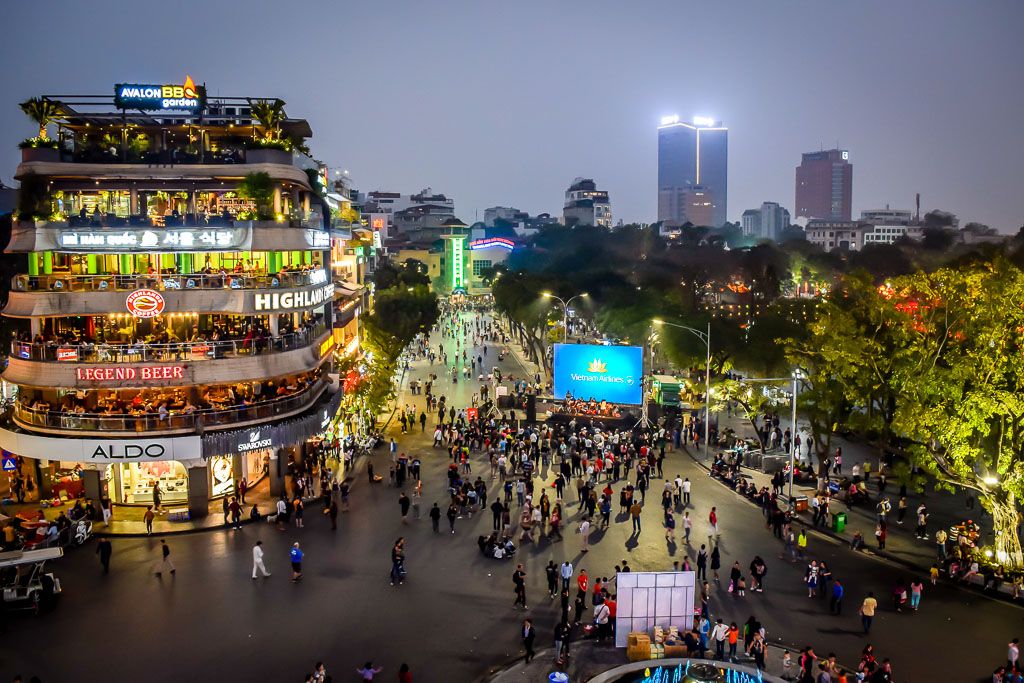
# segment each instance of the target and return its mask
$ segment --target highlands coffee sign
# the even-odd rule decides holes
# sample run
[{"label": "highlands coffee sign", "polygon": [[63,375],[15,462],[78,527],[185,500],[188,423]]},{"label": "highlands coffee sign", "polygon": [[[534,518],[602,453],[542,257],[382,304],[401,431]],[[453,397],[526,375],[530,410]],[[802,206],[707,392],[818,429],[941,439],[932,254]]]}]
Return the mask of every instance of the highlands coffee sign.
[{"label": "highlands coffee sign", "polygon": [[279,293],[259,294],[254,295],[254,310],[263,311],[283,309],[309,309],[330,301],[334,298],[335,286],[332,282],[311,290]]},{"label": "highlands coffee sign", "polygon": [[204,86],[197,86],[188,74],[183,84],[116,84],[115,89],[115,107],[125,109],[162,110],[184,110],[199,112],[206,108],[206,91]]}]

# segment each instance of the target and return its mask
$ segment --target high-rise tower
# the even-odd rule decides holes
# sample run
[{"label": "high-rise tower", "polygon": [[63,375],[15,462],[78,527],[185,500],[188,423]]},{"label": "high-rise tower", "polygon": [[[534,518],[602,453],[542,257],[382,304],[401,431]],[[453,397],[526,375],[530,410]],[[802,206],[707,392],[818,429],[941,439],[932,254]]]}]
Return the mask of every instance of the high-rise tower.
[{"label": "high-rise tower", "polygon": [[662,118],[658,131],[658,220],[674,225],[701,220],[706,216],[691,215],[687,207],[695,204],[690,195],[696,191],[701,193],[701,204],[709,200],[712,205],[710,213],[713,226],[721,226],[727,219],[728,147],[728,129],[713,119],[695,116],[691,122],[681,121],[677,115]]}]

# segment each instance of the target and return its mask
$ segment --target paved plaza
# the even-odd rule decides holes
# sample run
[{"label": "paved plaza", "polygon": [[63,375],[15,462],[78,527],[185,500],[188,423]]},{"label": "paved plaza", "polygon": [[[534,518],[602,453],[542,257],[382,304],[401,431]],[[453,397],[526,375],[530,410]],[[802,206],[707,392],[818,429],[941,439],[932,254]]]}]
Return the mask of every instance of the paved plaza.
[{"label": "paved plaza", "polygon": [[[409,663],[417,681],[472,681],[509,663],[520,652],[519,621],[528,614],[536,621],[538,649],[549,648],[558,608],[545,595],[544,565],[569,559],[592,576],[612,576],[613,566],[626,557],[634,570],[668,570],[676,559],[695,556],[695,546],[667,546],[661,526],[660,479],[653,480],[638,539],[614,506],[611,528],[591,534],[591,551],[584,556],[572,531],[579,518],[571,498],[564,542],[527,544],[515,557],[526,565],[529,610],[513,610],[512,563],[482,558],[475,539],[492,528],[489,511],[456,521],[456,533],[433,534],[426,513],[433,501],[447,507],[444,472],[449,462],[445,450],[431,448],[431,433],[395,434],[401,450],[421,456],[423,463],[423,519],[401,524],[397,490],[384,483],[369,484],[362,465],[355,471],[351,511],[341,515],[337,532],[312,504],[306,512],[306,528],[281,531],[269,524],[167,537],[178,572],[157,579],[152,571],[159,554],[159,537],[115,539],[111,574],[103,577],[93,544],[70,551],[54,568],[65,590],[55,611],[38,617],[8,617],[0,655],[0,676],[37,675],[44,681],[210,680],[297,681],[321,659],[336,681],[356,680],[354,670],[368,659],[385,668],[381,680],[395,680],[400,664]],[[1024,613],[1016,606],[943,584],[925,589],[920,612],[896,614],[890,607],[890,591],[897,578],[913,578],[907,568],[882,558],[853,553],[841,542],[815,533],[809,538],[809,557],[826,561],[847,589],[842,616],[830,616],[826,600],[807,598],[802,565],[780,560],[781,547],[766,529],[761,511],[714,480],[683,451],[669,451],[664,474],[693,480],[694,544],[707,543],[707,515],[714,505],[720,515],[723,586],[713,586],[712,616],[741,624],[754,614],[766,626],[770,644],[813,645],[820,656],[835,651],[844,664],[855,665],[867,641],[892,660],[898,681],[976,681],[1003,659],[1006,641],[1020,632]],[[725,590],[729,568],[737,559],[745,571],[756,554],[768,563],[765,592],[736,597]],[[438,367],[416,360],[404,380],[424,379],[431,370],[442,376],[434,390],[457,406],[466,405],[476,383],[447,383]],[[399,535],[407,538],[407,581],[398,587],[389,586],[389,549]],[[874,591],[881,604],[870,639],[862,635],[856,609],[867,591]],[[262,538],[272,578],[250,579],[252,545]],[[306,554],[304,580],[289,583],[288,548],[298,540]],[[490,347],[487,363],[522,378],[529,370],[515,353],[495,364],[497,347]],[[377,473],[387,473],[389,461],[386,447],[372,456]],[[473,459],[474,472],[488,480],[488,468],[479,453]],[[404,392],[399,403],[423,401]],[[539,476],[550,483],[553,473],[542,468]],[[498,494],[496,482],[491,482],[489,500]]]}]

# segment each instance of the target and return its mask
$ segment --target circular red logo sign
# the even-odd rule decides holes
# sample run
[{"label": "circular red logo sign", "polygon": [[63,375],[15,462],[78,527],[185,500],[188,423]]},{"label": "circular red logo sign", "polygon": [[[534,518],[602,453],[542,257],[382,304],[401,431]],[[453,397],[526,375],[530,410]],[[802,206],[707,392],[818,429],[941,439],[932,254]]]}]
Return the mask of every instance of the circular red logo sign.
[{"label": "circular red logo sign", "polygon": [[129,294],[126,300],[126,305],[127,309],[134,317],[141,318],[150,318],[158,316],[164,311],[165,305],[165,301],[162,295],[157,291],[150,289],[140,289]]}]

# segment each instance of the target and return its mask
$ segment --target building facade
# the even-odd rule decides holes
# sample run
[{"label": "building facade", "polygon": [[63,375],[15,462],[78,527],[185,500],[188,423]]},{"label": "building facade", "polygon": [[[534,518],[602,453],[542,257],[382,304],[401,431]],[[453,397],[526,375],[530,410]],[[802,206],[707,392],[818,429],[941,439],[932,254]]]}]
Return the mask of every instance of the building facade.
[{"label": "building facade", "polygon": [[796,169],[795,192],[795,216],[810,219],[837,221],[850,221],[852,213],[852,197],[853,169],[847,150],[833,149],[824,151],[803,154],[801,163]]},{"label": "building facade", "polygon": [[567,225],[590,225],[608,227],[612,226],[613,217],[608,191],[598,190],[594,180],[578,177],[566,191],[563,209],[563,222]]},{"label": "building facade", "polygon": [[[714,120],[697,117],[690,123],[681,121],[677,115],[663,118],[658,130],[658,220],[676,227],[685,223],[718,227],[727,222],[728,172],[728,129]],[[711,202],[711,219],[704,221],[703,204],[706,200]],[[700,201],[696,200],[690,191],[699,187]],[[691,213],[696,207],[698,214]]]},{"label": "building facade", "polygon": [[827,251],[831,251],[836,249],[848,251],[859,251],[865,245],[865,235],[871,230],[873,226],[858,222],[845,221],[810,220],[804,229],[807,241],[818,246]]},{"label": "building facade", "polygon": [[[330,228],[330,216],[303,168],[311,162],[281,140],[311,137],[306,121],[286,118],[280,131],[234,125],[250,98],[140,100],[137,95],[161,91],[155,86],[117,86],[114,102],[97,103],[95,97],[63,97],[55,148],[26,149],[15,175],[24,191],[38,192],[37,215],[18,215],[7,252],[24,255],[24,269],[15,279],[3,315],[20,328],[2,379],[17,397],[0,431],[2,449],[37,461],[42,492],[66,479],[79,478],[88,497],[127,506],[153,504],[157,488],[164,507],[187,509],[192,517],[207,515],[211,500],[232,494],[242,478],[252,484],[268,477],[271,493],[282,493],[289,468],[308,454],[312,440],[338,434],[339,387],[331,372],[336,345],[335,310],[357,315],[358,284],[335,280],[332,249],[345,250]],[[351,349],[359,343],[349,318],[338,329]]]},{"label": "building facade", "polygon": [[741,218],[741,227],[744,235],[755,239],[778,240],[782,232],[790,226],[790,215],[788,211],[776,202],[764,202],[759,209],[751,209],[744,212]]}]

